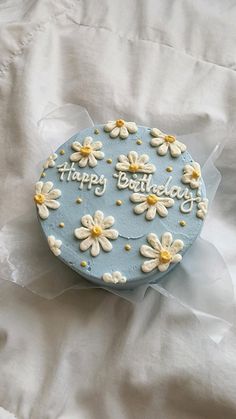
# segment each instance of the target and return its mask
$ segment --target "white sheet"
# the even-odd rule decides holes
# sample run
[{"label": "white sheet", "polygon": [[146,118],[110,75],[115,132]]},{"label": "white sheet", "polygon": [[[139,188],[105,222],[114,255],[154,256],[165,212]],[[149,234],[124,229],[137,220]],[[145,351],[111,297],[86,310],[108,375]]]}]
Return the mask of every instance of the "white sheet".
[{"label": "white sheet", "polygon": [[[17,214],[24,213],[31,204],[32,186],[34,179],[29,179],[26,172],[37,163],[31,159],[31,150],[37,148],[42,159],[36,123],[42,116],[48,103],[77,103],[86,107],[95,121],[100,122],[120,116],[148,125],[155,125],[180,134],[212,128],[225,123],[231,131],[226,148],[218,161],[223,180],[204,230],[204,235],[213,242],[225,257],[233,277],[236,271],[235,168],[236,155],[234,117],[236,105],[236,48],[235,35],[236,3],[231,1],[184,1],[94,0],[90,2],[80,1],[29,1],[4,0],[0,6],[0,87],[1,91],[0,114],[0,142],[1,208],[0,225]],[[218,346],[207,338],[196,318],[185,309],[153,292],[149,292],[142,303],[135,306],[103,291],[68,292],[56,300],[47,301],[6,282],[2,282],[0,288],[0,405],[19,419],[121,419],[160,419],[235,418],[236,333],[234,327]],[[14,184],[15,194],[9,193],[8,187]],[[6,418],[0,409],[0,418]]]}]

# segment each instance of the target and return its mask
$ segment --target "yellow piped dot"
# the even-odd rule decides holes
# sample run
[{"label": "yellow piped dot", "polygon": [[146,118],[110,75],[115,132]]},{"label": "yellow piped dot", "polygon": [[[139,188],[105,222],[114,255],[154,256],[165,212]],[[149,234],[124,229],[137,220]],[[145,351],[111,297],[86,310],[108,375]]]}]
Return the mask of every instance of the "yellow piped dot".
[{"label": "yellow piped dot", "polygon": [[176,141],[176,140],[175,136],[170,135],[166,135],[164,138],[165,142],[172,143]]},{"label": "yellow piped dot", "polygon": [[164,263],[169,263],[171,261],[172,257],[169,251],[165,250],[164,250],[160,252],[160,259],[161,263],[166,264]]},{"label": "yellow piped dot", "polygon": [[151,194],[147,196],[146,200],[149,205],[154,205],[158,202],[159,198],[155,195],[153,194]]},{"label": "yellow piped dot", "polygon": [[137,145],[141,145],[142,144],[142,140],[141,139],[137,139],[136,143]]},{"label": "yellow piped dot", "polygon": [[126,251],[130,251],[131,249],[131,245],[130,244],[126,244],[124,247]]},{"label": "yellow piped dot", "polygon": [[41,178],[44,178],[46,175],[46,173],[44,172],[42,173],[41,174]]},{"label": "yellow piped dot", "polygon": [[172,172],[173,171],[173,167],[169,166],[166,168],[167,173],[168,172]]},{"label": "yellow piped dot", "polygon": [[65,154],[65,150],[63,149],[60,150],[60,155],[64,155]]},{"label": "yellow piped dot", "polygon": [[116,126],[120,128],[120,127],[124,126],[125,122],[123,119],[120,119],[116,120]]},{"label": "yellow piped dot", "polygon": [[41,193],[34,195],[34,200],[36,204],[42,205],[45,201],[45,195],[43,194],[39,194]]},{"label": "yellow piped dot", "polygon": [[201,176],[199,171],[195,170],[194,169],[191,176],[193,180],[194,178],[196,181],[199,177],[200,179],[200,175]]},{"label": "yellow piped dot", "polygon": [[99,130],[97,128],[94,130],[94,134],[98,135],[99,134]]},{"label": "yellow piped dot", "polygon": [[139,165],[137,164],[133,163],[129,165],[129,171],[133,173],[137,172],[139,168]]},{"label": "yellow piped dot", "polygon": [[87,266],[87,262],[85,261],[81,261],[80,266],[82,267],[86,267]]},{"label": "yellow piped dot", "polygon": [[76,203],[81,204],[83,200],[81,200],[83,199],[78,197],[76,200]]},{"label": "yellow piped dot", "polygon": [[116,203],[117,206],[121,206],[123,203],[123,201],[121,200],[117,200]]},{"label": "yellow piped dot", "polygon": [[59,225],[60,228],[64,228],[65,225],[64,222],[60,222]]},{"label": "yellow piped dot", "polygon": [[103,231],[101,227],[97,225],[95,225],[91,230],[92,236],[95,237],[99,237],[102,233]]},{"label": "yellow piped dot", "polygon": [[112,159],[110,158],[105,161],[109,164],[113,163],[112,162]]},{"label": "yellow piped dot", "polygon": [[186,226],[186,221],[182,220],[180,222],[179,220],[179,225],[183,227]]},{"label": "yellow piped dot", "polygon": [[83,157],[86,157],[90,155],[92,150],[93,149],[89,146],[84,146],[80,148],[80,153],[81,153]]}]

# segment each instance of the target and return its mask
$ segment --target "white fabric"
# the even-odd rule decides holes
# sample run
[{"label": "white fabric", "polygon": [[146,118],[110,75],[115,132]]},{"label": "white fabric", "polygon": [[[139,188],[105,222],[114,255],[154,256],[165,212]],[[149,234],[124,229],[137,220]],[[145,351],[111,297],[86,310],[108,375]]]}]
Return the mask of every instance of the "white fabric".
[{"label": "white fabric", "polygon": [[[35,179],[29,179],[27,175],[37,163],[30,158],[31,150],[38,149],[39,161],[42,157],[36,122],[42,117],[49,102],[57,104],[74,103],[85,106],[95,121],[100,122],[121,117],[172,132],[186,134],[227,124],[230,133],[226,147],[216,163],[224,176],[203,233],[223,254],[233,277],[236,273],[235,166],[236,155],[234,122],[236,103],[236,55],[235,32],[236,6],[231,0],[199,1],[157,0],[111,0],[76,1],[62,0],[21,1],[6,0],[0,3],[0,87],[1,91],[0,114],[0,153],[1,199],[0,225],[28,209],[32,202],[33,183],[39,173],[35,169]],[[0,288],[0,405],[19,419],[63,419],[146,418],[150,419],[235,418],[236,333],[233,327],[219,345],[214,344],[204,333],[199,322],[188,310],[150,290],[141,303],[134,305],[101,290],[69,292],[52,301],[47,301],[9,283],[2,281]]]}]

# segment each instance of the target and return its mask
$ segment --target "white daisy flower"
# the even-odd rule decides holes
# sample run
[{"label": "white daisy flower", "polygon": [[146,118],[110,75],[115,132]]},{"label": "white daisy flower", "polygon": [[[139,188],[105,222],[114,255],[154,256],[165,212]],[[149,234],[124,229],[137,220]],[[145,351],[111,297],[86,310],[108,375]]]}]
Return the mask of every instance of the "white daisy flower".
[{"label": "white daisy flower", "polygon": [[137,202],[141,204],[134,207],[134,212],[137,214],[141,214],[146,211],[146,216],[145,216],[147,220],[153,220],[157,214],[162,217],[166,217],[168,215],[168,211],[167,208],[171,207],[174,205],[174,201],[172,198],[164,197],[158,197],[157,195],[153,194],[149,194],[149,195],[137,193],[133,193],[130,197],[130,201],[137,203]]},{"label": "white daisy flower", "polygon": [[150,272],[157,268],[158,270],[162,272],[166,271],[171,263],[177,263],[182,260],[182,256],[178,252],[182,250],[184,246],[183,241],[179,240],[173,240],[172,234],[169,232],[165,232],[162,236],[161,243],[155,234],[151,233],[147,236],[147,240],[151,247],[147,245],[142,245],[140,249],[140,253],[144,256],[150,259],[142,264],[142,271],[146,273]]},{"label": "white daisy flower", "polygon": [[208,208],[208,199],[204,198],[203,200],[198,203],[198,209],[196,214],[198,218],[204,219],[207,214]]},{"label": "white daisy flower", "polygon": [[186,184],[189,184],[192,189],[195,189],[199,187],[200,186],[201,170],[200,166],[197,162],[193,162],[193,163],[185,165],[183,171],[183,176],[181,177],[181,181]]},{"label": "white daisy flower", "polygon": [[48,182],[44,183],[40,181],[36,183],[35,187],[35,191],[34,200],[37,206],[39,215],[41,219],[47,219],[49,215],[49,211],[48,208],[52,209],[56,209],[60,207],[60,203],[55,200],[61,196],[61,191],[58,189],[53,189],[53,184],[52,182]]},{"label": "white daisy flower", "polygon": [[141,173],[154,173],[156,169],[156,168],[153,164],[149,163],[148,164],[149,159],[149,155],[143,154],[139,156],[137,152],[135,151],[130,151],[127,156],[121,154],[118,158],[119,162],[116,165],[116,169],[120,171],[128,171],[132,173],[140,172]]},{"label": "white daisy flower", "polygon": [[153,128],[150,132],[150,134],[155,138],[152,138],[150,143],[153,147],[157,147],[157,153],[162,156],[167,154],[168,148],[172,157],[177,157],[181,155],[181,153],[185,152],[186,150],[186,145],[181,142],[177,140],[175,136],[171,135],[168,135],[156,128]]},{"label": "white daisy flower", "polygon": [[93,218],[91,215],[84,215],[81,219],[81,223],[84,227],[76,228],[74,231],[75,236],[80,240],[82,239],[82,242],[80,244],[80,250],[85,251],[91,247],[90,254],[95,257],[99,255],[100,251],[100,245],[105,252],[110,252],[112,249],[112,245],[108,239],[114,240],[118,238],[118,231],[110,228],[115,222],[114,218],[111,216],[104,218],[104,214],[100,211],[96,211]]},{"label": "white daisy flower", "polygon": [[78,165],[81,167],[89,166],[94,168],[97,164],[97,159],[99,160],[104,158],[104,153],[100,151],[99,151],[102,147],[102,142],[98,141],[94,142],[93,141],[92,137],[86,137],[83,142],[83,144],[77,141],[73,142],[72,146],[72,149],[76,151],[75,153],[71,154],[70,159],[70,160],[74,162],[78,162]]},{"label": "white daisy flower", "polygon": [[49,236],[48,237],[48,244],[51,250],[55,256],[59,256],[61,254],[61,250],[60,249],[63,241],[55,239],[55,236],[51,235]]},{"label": "white daisy flower", "polygon": [[43,167],[45,169],[51,168],[55,166],[55,161],[57,158],[58,157],[56,153],[55,153],[51,155],[50,155],[44,164]]},{"label": "white daisy flower", "polygon": [[108,122],[104,127],[104,131],[109,132],[109,134],[111,138],[115,138],[119,136],[121,139],[125,139],[128,137],[129,133],[131,134],[135,133],[139,130],[138,129],[137,125],[133,122],[127,122],[122,119],[119,119],[115,121],[108,121]]},{"label": "white daisy flower", "polygon": [[107,283],[112,283],[116,284],[121,283],[125,283],[127,280],[128,279],[124,276],[123,276],[121,272],[117,271],[110,273],[104,273],[102,279]]}]

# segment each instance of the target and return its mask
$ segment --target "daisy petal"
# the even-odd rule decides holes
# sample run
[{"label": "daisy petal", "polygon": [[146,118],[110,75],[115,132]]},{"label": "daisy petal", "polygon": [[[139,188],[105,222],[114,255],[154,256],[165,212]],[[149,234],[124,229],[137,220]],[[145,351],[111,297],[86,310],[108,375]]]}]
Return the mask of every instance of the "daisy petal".
[{"label": "daisy petal", "polygon": [[138,193],[134,193],[130,196],[130,200],[133,202],[142,202],[146,201],[146,195]]},{"label": "daisy petal", "polygon": [[97,161],[94,155],[94,153],[90,153],[88,157],[88,162],[90,167],[95,167],[97,165]]},{"label": "daisy petal", "polygon": [[112,249],[112,245],[108,239],[104,236],[100,236],[99,235],[98,240],[102,248],[105,252],[110,252]]},{"label": "daisy petal", "polygon": [[107,132],[109,132],[113,130],[116,126],[116,122],[114,121],[110,121],[104,126],[104,130]]},{"label": "daisy petal", "polygon": [[102,228],[105,229],[109,228],[110,227],[114,224],[115,220],[112,216],[107,216],[109,217],[104,218],[102,225]]},{"label": "daisy petal", "polygon": [[35,192],[36,194],[40,194],[42,190],[43,184],[43,183],[44,182],[40,181],[36,183],[35,188]]},{"label": "daisy petal", "polygon": [[127,163],[129,166],[129,161],[126,155],[121,154],[118,158],[119,161],[123,163]]},{"label": "daisy petal", "polygon": [[142,203],[134,207],[134,212],[137,214],[141,214],[145,211],[147,210],[148,206],[147,202],[142,202]]},{"label": "daisy petal", "polygon": [[58,201],[52,200],[45,200],[45,204],[48,208],[55,209],[59,208],[60,207],[60,203]]},{"label": "daisy petal", "polygon": [[83,168],[84,167],[87,165],[88,161],[88,157],[82,157],[78,164],[79,166]]},{"label": "daisy petal", "polygon": [[201,169],[200,165],[196,162],[193,162],[192,165],[195,170],[200,173],[201,173]]},{"label": "daisy petal", "polygon": [[138,161],[139,164],[146,164],[149,160],[149,156],[147,154],[143,154],[139,156]]},{"label": "daisy petal", "polygon": [[164,133],[160,130],[156,128],[152,128],[154,129],[151,129],[150,134],[155,137],[164,137]]},{"label": "daisy petal", "polygon": [[178,239],[174,241],[170,248],[170,251],[172,255],[175,255],[176,254],[183,249],[184,245],[183,241]]},{"label": "daisy petal", "polygon": [[98,141],[94,142],[91,146],[94,151],[100,150],[102,147],[102,142]]},{"label": "daisy petal", "polygon": [[164,264],[160,264],[158,267],[159,271],[162,272],[166,271],[169,267],[170,263],[166,263]]},{"label": "daisy petal", "polygon": [[71,148],[76,151],[80,151],[80,150],[82,147],[81,143],[76,141],[72,143]]},{"label": "daisy petal", "polygon": [[137,163],[138,159],[138,153],[135,151],[130,151],[128,154],[128,158],[130,162],[130,163],[135,164]]},{"label": "daisy petal", "polygon": [[155,250],[160,251],[162,247],[160,242],[158,238],[155,233],[151,233],[147,236],[147,240],[149,243]]},{"label": "daisy petal", "polygon": [[186,145],[181,142],[177,140],[175,142],[178,147],[180,148],[181,152],[185,152],[187,148]]},{"label": "daisy petal", "polygon": [[162,145],[157,148],[157,151],[159,155],[165,155],[167,152],[169,145],[170,144],[166,142],[165,141]]},{"label": "daisy petal", "polygon": [[116,170],[121,171],[127,171],[129,168],[129,163],[125,163],[127,162],[123,163],[117,163],[116,166]]},{"label": "daisy petal", "polygon": [[156,259],[150,259],[152,260],[145,261],[142,265],[142,271],[146,273],[153,271],[154,269],[158,267],[158,260]]},{"label": "daisy petal", "polygon": [[146,219],[149,220],[149,221],[154,219],[156,214],[157,209],[155,205],[153,205],[149,207],[146,214]]},{"label": "daisy petal", "polygon": [[90,216],[92,215],[84,215],[81,219],[81,224],[85,227],[90,229],[94,226],[94,222],[92,217]]},{"label": "daisy petal", "polygon": [[182,260],[182,256],[179,254],[175,254],[177,255],[174,255],[172,259],[172,263],[178,263]]},{"label": "daisy petal", "polygon": [[173,206],[175,201],[171,198],[159,198],[159,202],[163,204],[164,206],[168,208]]},{"label": "daisy petal", "polygon": [[113,138],[114,138],[118,137],[120,132],[120,128],[119,127],[115,127],[110,133],[110,137]]},{"label": "daisy petal", "polygon": [[150,258],[158,258],[159,256],[159,252],[158,252],[154,249],[151,247],[146,245],[142,245],[140,249],[140,253],[144,256]]},{"label": "daisy petal", "polygon": [[176,140],[174,143],[170,143],[170,153],[172,157],[177,157],[181,155],[181,150],[176,143]]},{"label": "daisy petal", "polygon": [[154,173],[156,171],[156,167],[152,164],[146,164],[144,167],[139,170],[138,171],[146,173]]},{"label": "daisy petal", "polygon": [[99,244],[98,239],[94,239],[96,240],[93,240],[92,245],[90,252],[93,257],[99,256],[98,255],[100,252],[100,248]]},{"label": "daisy petal", "polygon": [[53,183],[49,181],[45,183],[42,188],[42,194],[47,194],[53,187]]},{"label": "daisy petal", "polygon": [[158,147],[164,143],[164,139],[162,138],[152,138],[150,142],[150,144],[154,147]]},{"label": "daisy petal", "polygon": [[81,160],[82,158],[82,156],[80,152],[77,152],[70,155],[70,160],[76,162]]},{"label": "daisy petal", "polygon": [[104,156],[105,156],[103,152],[99,151],[95,151],[91,154],[93,154],[95,158],[100,160],[104,158]]},{"label": "daisy petal", "polygon": [[93,239],[91,236],[91,234],[89,237],[84,240],[80,243],[80,249],[81,251],[85,251],[92,246],[94,240]]},{"label": "daisy petal", "polygon": [[90,146],[93,141],[92,137],[89,136],[85,138],[83,144],[84,147]]},{"label": "daisy petal", "polygon": [[61,196],[61,191],[58,189],[54,189],[47,194],[46,195],[46,200],[51,199],[49,200],[53,199],[56,199]]},{"label": "daisy petal", "polygon": [[118,238],[118,231],[114,229],[107,229],[109,230],[104,230],[103,232],[103,236],[105,237],[113,240]]},{"label": "daisy petal", "polygon": [[126,122],[126,124],[125,124],[128,130],[131,134],[134,133],[136,133],[138,131],[138,127],[137,127],[136,123],[132,122]]},{"label": "daisy petal", "polygon": [[168,215],[168,211],[164,205],[160,202],[159,201],[156,205],[156,210],[161,217],[166,217]]},{"label": "daisy petal", "polygon": [[82,227],[75,229],[74,232],[75,237],[79,239],[84,239],[90,236],[91,234],[90,230],[86,228]]},{"label": "daisy petal", "polygon": [[171,245],[173,241],[173,238],[171,233],[169,232],[165,232],[162,236],[161,243],[162,241],[162,246],[166,248],[169,248]]},{"label": "daisy petal", "polygon": [[104,215],[102,211],[97,210],[94,215],[94,224],[97,225],[101,226],[103,222],[104,218]]},{"label": "daisy petal", "polygon": [[39,205],[38,203],[37,205],[38,211],[40,218],[45,219],[47,219],[49,215],[49,211],[45,204]]},{"label": "daisy petal", "polygon": [[127,128],[124,126],[123,125],[120,129],[120,138],[125,139],[127,138],[129,134]]}]

